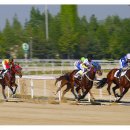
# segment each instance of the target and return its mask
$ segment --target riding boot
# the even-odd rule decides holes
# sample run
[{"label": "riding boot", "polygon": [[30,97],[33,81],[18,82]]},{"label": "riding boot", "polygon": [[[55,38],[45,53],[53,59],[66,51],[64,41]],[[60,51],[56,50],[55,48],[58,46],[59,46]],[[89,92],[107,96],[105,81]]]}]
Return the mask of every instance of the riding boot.
[{"label": "riding boot", "polygon": [[81,70],[79,70],[74,76],[75,78],[81,80],[82,76],[81,74]]},{"label": "riding boot", "polygon": [[120,78],[122,70],[122,68],[120,68],[117,74],[117,77]]},{"label": "riding boot", "polygon": [[3,69],[0,74],[0,77],[4,78],[2,77],[4,77],[3,73],[6,71]]}]

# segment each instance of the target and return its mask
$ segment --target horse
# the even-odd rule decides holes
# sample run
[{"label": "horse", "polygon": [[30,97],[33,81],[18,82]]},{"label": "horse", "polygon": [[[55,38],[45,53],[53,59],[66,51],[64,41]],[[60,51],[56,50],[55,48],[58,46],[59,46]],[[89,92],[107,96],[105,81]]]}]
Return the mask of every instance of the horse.
[{"label": "horse", "polygon": [[[18,86],[15,82],[16,78],[15,75],[18,75],[21,79],[22,75],[22,68],[18,65],[20,64],[13,64],[10,68],[10,70],[6,73],[5,74],[3,78],[1,80],[0,78],[0,83],[2,87],[2,93],[5,101],[9,101],[8,100],[5,94],[5,87],[8,86],[12,92],[13,96],[15,94]],[[15,89],[14,91],[12,87],[15,87]]]},{"label": "horse", "polygon": [[[77,72],[79,70],[74,70],[71,72],[69,72],[57,78],[56,79],[55,84],[56,86],[57,82],[61,81],[60,87],[58,88],[55,94],[59,93],[57,92],[60,91],[63,86],[67,85],[67,88],[64,90],[61,98],[63,99],[63,98],[67,91],[68,92],[71,88],[71,91],[77,100],[77,96],[74,91],[74,87],[71,87],[70,80],[73,76],[74,78],[74,76]],[[77,93],[79,93],[79,89],[81,88],[76,87],[76,89],[75,89]],[[79,83],[77,79],[75,82],[75,86],[77,84],[78,86]]]},{"label": "horse", "polygon": [[[106,85],[104,84],[108,84],[107,90],[110,97],[111,97],[111,91],[110,93],[111,84],[113,83],[116,85],[112,88],[115,98],[119,97],[119,99],[116,99],[116,102],[119,102],[127,92],[129,90],[130,86],[130,69],[128,69],[126,70],[124,75],[119,78],[118,78],[115,76],[117,72],[119,69],[115,68],[111,70],[110,70],[108,74],[107,73],[107,78],[103,78],[102,80],[97,83],[97,88],[100,89],[98,88],[102,88]],[[120,89],[120,96],[117,92],[116,94],[116,89]]]},{"label": "horse", "polygon": [[[100,77],[102,74],[102,72],[100,64],[97,62],[92,62],[92,66],[89,71],[88,71],[84,74],[82,78],[81,82],[80,86],[81,84],[80,88],[81,86],[83,90],[84,88],[83,96],[82,94],[79,98],[78,96],[78,100],[85,98],[86,95],[89,91],[90,93],[91,88],[92,90],[93,84],[93,83],[95,79],[96,74],[98,74]],[[74,79],[72,82],[72,86],[74,83]]]},{"label": "horse", "polygon": [[[74,70],[74,73],[73,71],[71,72],[69,72],[65,74],[60,76],[61,77],[56,78],[55,84],[56,86],[57,82],[61,81],[60,87],[58,88],[55,94],[55,96],[58,92],[59,91],[66,85],[67,86],[65,90],[63,92],[61,99],[63,99],[64,95],[71,89],[70,80],[69,82],[70,77],[69,77],[71,73],[75,74],[75,72],[76,74],[78,70]],[[78,84],[80,83],[76,84],[75,82],[75,89],[78,96],[82,95],[80,93],[80,89],[81,89]],[[90,95],[93,100],[95,99],[92,93],[90,92],[92,91],[89,91]],[[78,98],[75,96],[74,94],[75,98]]]}]

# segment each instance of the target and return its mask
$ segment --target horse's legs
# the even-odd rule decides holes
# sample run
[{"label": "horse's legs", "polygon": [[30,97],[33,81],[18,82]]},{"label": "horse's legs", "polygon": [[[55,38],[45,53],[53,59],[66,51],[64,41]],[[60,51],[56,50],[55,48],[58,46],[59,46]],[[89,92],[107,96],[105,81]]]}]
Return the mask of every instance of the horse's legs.
[{"label": "horse's legs", "polygon": [[108,85],[107,90],[109,94],[109,100],[111,103],[111,94],[110,89],[112,82],[108,82]]},{"label": "horse's legs", "polygon": [[15,86],[15,90],[13,92],[13,98],[14,96],[16,93],[16,92],[18,85],[16,83],[12,86]]},{"label": "horse's legs", "polygon": [[81,92],[80,89],[81,89],[78,85],[75,90],[77,91],[75,92],[79,95],[77,96],[81,96]]},{"label": "horse's legs", "polygon": [[12,93],[13,95],[14,93],[12,86],[9,85],[8,87],[9,87]]},{"label": "horse's legs", "polygon": [[83,99],[84,99],[86,95],[89,91],[91,89],[87,90],[84,92],[82,96],[78,97],[78,100]]},{"label": "horse's legs", "polygon": [[9,101],[8,100],[5,94],[5,87],[6,86],[2,85],[2,93],[5,101]]},{"label": "horse's legs", "polygon": [[14,94],[15,94],[18,86],[15,82],[14,86],[15,86]]},{"label": "horse's legs", "polygon": [[71,89],[71,91],[75,97],[77,100],[78,98],[74,91],[74,85],[73,81],[70,85]]},{"label": "horse's legs", "polygon": [[89,92],[90,96],[94,101],[95,99],[92,93],[91,94],[91,90]]},{"label": "horse's legs", "polygon": [[71,87],[69,86],[71,85],[67,84],[67,88],[63,91],[61,99],[63,99],[65,94],[69,91]]},{"label": "horse's legs", "polygon": [[119,102],[127,92],[129,89],[129,87],[128,87],[126,88],[125,88],[119,99],[116,101]]},{"label": "horse's legs", "polygon": [[116,89],[118,89],[120,87],[117,85],[112,88],[114,96],[116,97],[114,98],[119,97],[118,93],[116,93]]},{"label": "horse's legs", "polygon": [[58,88],[55,94],[55,95],[60,91],[63,86],[67,84],[67,82],[65,82],[61,81],[60,87]]}]

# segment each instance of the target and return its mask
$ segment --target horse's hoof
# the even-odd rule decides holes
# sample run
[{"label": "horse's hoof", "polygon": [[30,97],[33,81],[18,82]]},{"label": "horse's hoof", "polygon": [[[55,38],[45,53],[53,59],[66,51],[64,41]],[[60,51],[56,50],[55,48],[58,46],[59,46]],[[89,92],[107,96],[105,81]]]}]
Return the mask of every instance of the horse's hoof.
[{"label": "horse's hoof", "polygon": [[10,97],[15,98],[16,97],[15,94],[11,94],[13,95]]},{"label": "horse's hoof", "polygon": [[115,94],[116,97],[122,97],[118,94]]},{"label": "horse's hoof", "polygon": [[114,102],[118,103],[120,102],[120,101],[119,99]]},{"label": "horse's hoof", "polygon": [[94,102],[95,100],[95,98],[92,98],[92,99],[89,100],[92,101]]}]

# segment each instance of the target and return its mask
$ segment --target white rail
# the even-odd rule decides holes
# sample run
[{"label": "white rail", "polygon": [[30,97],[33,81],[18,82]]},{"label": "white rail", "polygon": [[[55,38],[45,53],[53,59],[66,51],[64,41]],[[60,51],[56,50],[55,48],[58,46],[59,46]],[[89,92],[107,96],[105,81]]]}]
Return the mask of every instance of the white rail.
[{"label": "white rail", "polygon": [[[34,92],[35,94],[34,89],[34,80],[44,80],[43,92],[43,96],[47,96],[46,92],[47,88],[46,81],[49,80],[54,80],[57,78],[53,76],[23,76],[22,79],[25,79],[30,80],[30,86],[31,98],[34,98]],[[61,91],[59,91],[58,94],[58,100],[61,101]],[[20,86],[21,86],[19,81],[19,77],[17,77],[19,89],[19,94],[20,92],[20,88],[21,90]],[[100,89],[99,92],[99,97],[102,98],[102,89]],[[89,102],[90,102],[90,98],[91,98],[89,93],[88,92],[87,97]],[[57,87],[60,87],[60,83],[59,81]],[[8,90],[8,96],[9,94],[9,88]]]}]

